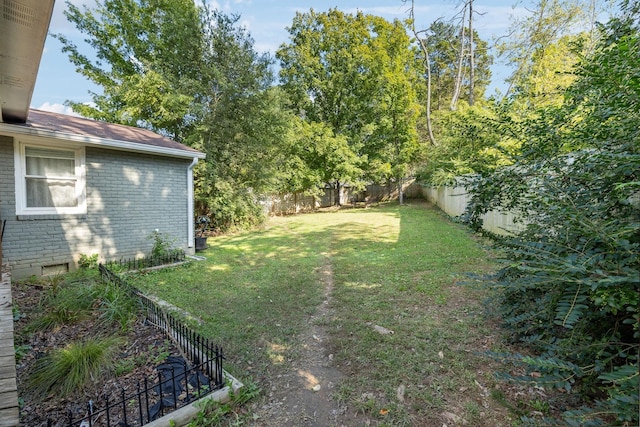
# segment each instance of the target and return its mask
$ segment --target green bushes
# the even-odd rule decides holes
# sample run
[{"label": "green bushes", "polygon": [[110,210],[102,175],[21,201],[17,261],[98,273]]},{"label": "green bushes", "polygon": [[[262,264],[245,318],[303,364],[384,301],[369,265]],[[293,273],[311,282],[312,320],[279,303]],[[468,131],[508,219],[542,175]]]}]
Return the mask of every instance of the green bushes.
[{"label": "green bushes", "polygon": [[586,426],[603,424],[638,425],[638,383],[640,259],[640,206],[638,202],[640,191],[640,82],[636,76],[640,65],[640,36],[635,19],[613,20],[602,34],[602,42],[595,54],[586,60],[578,71],[579,79],[569,90],[565,107],[558,109],[547,109],[520,134],[529,134],[529,140],[523,142],[522,154],[513,167],[502,169],[474,183],[470,189],[474,199],[467,212],[469,222],[478,226],[482,214],[492,209],[514,212],[527,228],[517,236],[494,238],[503,256],[504,267],[490,283],[496,291],[497,306],[514,339],[525,343],[535,355],[505,354],[493,355],[519,364],[526,374],[518,376],[503,374],[505,378],[530,382],[575,393],[584,400],[581,409],[565,411],[561,424]]}]

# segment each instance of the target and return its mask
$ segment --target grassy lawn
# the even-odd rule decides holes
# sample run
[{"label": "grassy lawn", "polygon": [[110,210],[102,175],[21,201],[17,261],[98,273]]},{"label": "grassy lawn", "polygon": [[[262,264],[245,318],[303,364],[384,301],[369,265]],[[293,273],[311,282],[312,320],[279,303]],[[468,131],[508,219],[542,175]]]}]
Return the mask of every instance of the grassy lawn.
[{"label": "grassy lawn", "polygon": [[[329,336],[324,345],[344,379],[332,396],[375,425],[443,425],[456,425],[464,421],[471,425],[513,425],[513,416],[494,398],[503,395],[492,377],[492,362],[478,354],[498,343],[497,331],[482,319],[482,291],[459,284],[468,272],[486,272],[493,268],[491,261],[468,232],[425,204],[414,203],[403,206],[393,204],[365,209],[355,209],[273,218],[264,230],[208,239],[207,260],[167,270],[144,273],[132,278],[136,286],[190,312],[202,322],[193,327],[222,344],[227,355],[227,370],[242,381],[254,381],[266,394],[277,376],[289,369],[300,353],[300,339],[324,298],[326,280],[322,280],[323,269],[332,271],[333,288],[329,316],[324,317],[322,326]],[[374,326],[384,327],[394,333],[381,334]]]}]

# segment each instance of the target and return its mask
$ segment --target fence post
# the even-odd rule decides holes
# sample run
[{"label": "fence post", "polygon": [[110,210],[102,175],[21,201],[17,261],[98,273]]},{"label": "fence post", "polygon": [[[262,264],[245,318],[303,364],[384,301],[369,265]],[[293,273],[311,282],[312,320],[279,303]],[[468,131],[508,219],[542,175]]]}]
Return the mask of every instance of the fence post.
[{"label": "fence post", "polygon": [[142,409],[141,394],[140,387],[140,383],[138,380],[137,385],[137,392],[138,408],[139,418],[139,422],[141,426],[144,425],[144,418]]},{"label": "fence post", "polygon": [[147,417],[147,421],[151,421],[150,418],[149,398],[148,391],[148,381],[146,377],[144,379],[145,398],[145,402]]},{"label": "fence post", "polygon": [[121,389],[122,403],[122,409],[124,425],[128,425],[127,416],[126,399],[125,392],[124,388]]},{"label": "fence post", "polygon": [[110,426],[110,410],[109,399],[109,395],[106,395],[104,396],[106,404],[106,410],[105,408],[106,414],[107,426]]}]

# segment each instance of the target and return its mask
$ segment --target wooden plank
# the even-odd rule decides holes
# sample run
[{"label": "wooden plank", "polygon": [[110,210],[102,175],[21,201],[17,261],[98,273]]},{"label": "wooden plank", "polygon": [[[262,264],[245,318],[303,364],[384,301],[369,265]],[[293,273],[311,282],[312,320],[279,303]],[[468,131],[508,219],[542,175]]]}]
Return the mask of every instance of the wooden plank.
[{"label": "wooden plank", "polygon": [[15,391],[17,390],[16,378],[9,378],[5,379],[0,379],[0,392]]},{"label": "wooden plank", "polygon": [[[13,344],[13,340],[10,341],[12,342],[5,341],[1,343],[0,344],[0,357],[7,356],[14,356],[15,358],[15,350]],[[14,358],[13,364],[15,365],[15,360]]]},{"label": "wooden plank", "polygon": [[5,409],[9,408],[18,407],[18,400],[16,391],[9,391],[5,392],[0,392],[0,409]]},{"label": "wooden plank", "polygon": [[17,427],[19,424],[19,410],[17,406],[14,408],[9,408],[0,410],[0,427]]},{"label": "wooden plank", "polygon": [[13,324],[6,322],[0,322],[0,332],[3,333],[12,333],[11,340],[13,340]]},{"label": "wooden plank", "polygon": [[5,378],[16,377],[15,357],[14,355],[8,356],[0,357],[0,378],[4,379]]}]

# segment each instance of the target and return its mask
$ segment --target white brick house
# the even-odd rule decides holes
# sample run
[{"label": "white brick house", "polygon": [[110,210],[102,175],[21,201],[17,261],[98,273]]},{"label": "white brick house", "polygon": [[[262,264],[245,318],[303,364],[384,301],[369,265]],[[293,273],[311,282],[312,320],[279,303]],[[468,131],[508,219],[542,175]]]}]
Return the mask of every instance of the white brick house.
[{"label": "white brick house", "polygon": [[26,123],[0,123],[0,224],[5,223],[2,244],[3,263],[10,265],[14,279],[75,268],[81,255],[98,254],[102,260],[149,254],[153,242],[148,238],[155,229],[169,236],[176,246],[191,254],[194,250],[193,168],[203,153],[147,130],[31,109]]}]

